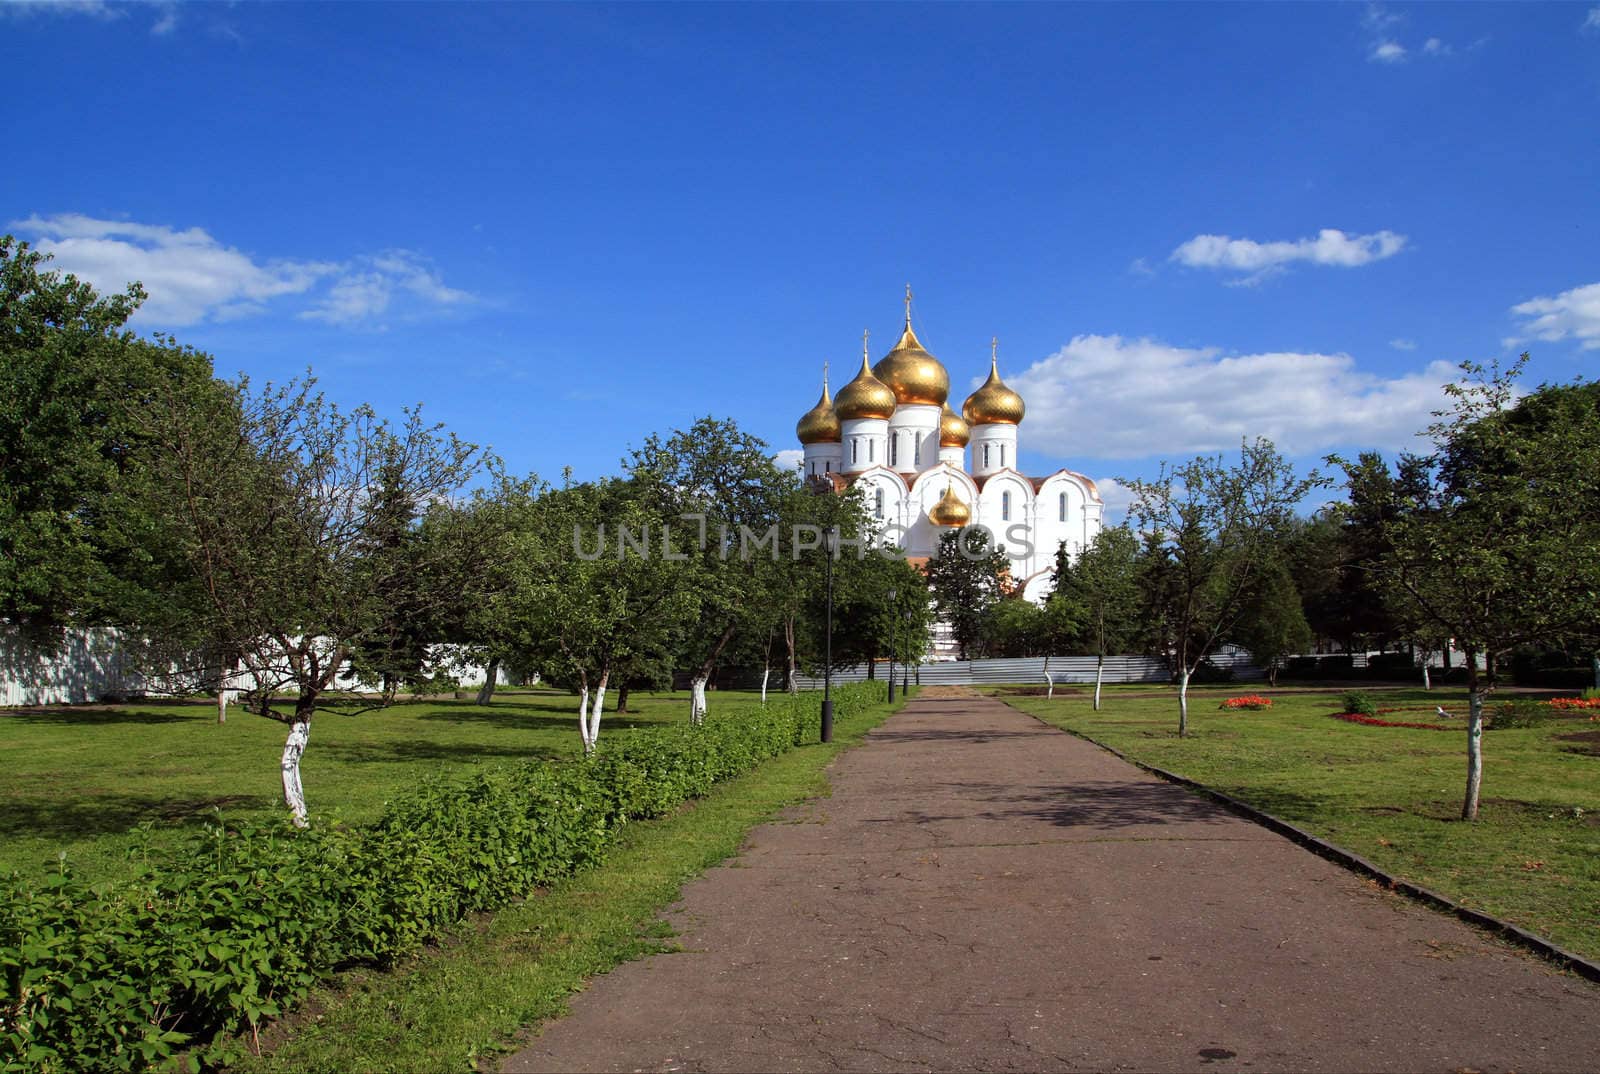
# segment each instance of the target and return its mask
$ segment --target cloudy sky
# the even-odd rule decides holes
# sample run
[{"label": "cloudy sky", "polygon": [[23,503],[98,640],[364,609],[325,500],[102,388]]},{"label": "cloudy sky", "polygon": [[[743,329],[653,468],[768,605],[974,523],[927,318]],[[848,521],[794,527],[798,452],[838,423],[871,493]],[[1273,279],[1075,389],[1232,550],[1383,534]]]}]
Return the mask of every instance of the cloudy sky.
[{"label": "cloudy sky", "polygon": [[1307,466],[1327,452],[1411,447],[1457,363],[1533,352],[1533,381],[1594,377],[1600,354],[1600,8],[1592,4],[650,6],[34,3],[0,0],[0,37],[24,63],[9,82],[8,166],[0,172],[2,226],[108,290],[139,279],[150,295],[135,324],[211,351],[221,373],[278,381],[312,368],[333,397],[393,411],[412,402],[525,471],[601,475],[645,436],[709,414],[732,416],[780,450],[817,394],[824,361],[847,377],[868,328],[876,359],[897,336],[907,281],[920,337],[950,367],[958,400],[981,380],[996,335],[1002,372],[1028,401],[1021,462],[1037,474],[1065,465],[1108,480],[1265,434]]}]

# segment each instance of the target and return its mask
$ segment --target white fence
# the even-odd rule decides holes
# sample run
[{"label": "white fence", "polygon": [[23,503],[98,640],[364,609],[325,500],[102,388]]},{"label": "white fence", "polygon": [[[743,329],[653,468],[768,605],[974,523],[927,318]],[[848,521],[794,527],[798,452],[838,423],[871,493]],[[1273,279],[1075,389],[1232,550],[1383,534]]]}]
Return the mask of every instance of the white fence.
[{"label": "white fence", "polygon": [[[1057,685],[1072,683],[1093,683],[1096,673],[1096,658],[1091,656],[1053,656],[1049,658],[1049,679],[1046,675],[1046,657],[986,659],[922,664],[911,667],[911,681],[923,685],[960,685],[1014,683],[1046,683],[1052,677]],[[1106,657],[1104,679],[1108,683],[1165,683],[1171,679],[1171,671],[1165,662],[1156,657],[1120,655]],[[1231,668],[1236,681],[1258,680],[1264,677],[1263,671],[1249,662],[1249,655],[1241,651],[1226,651],[1212,655],[1211,662],[1219,667]],[[866,664],[833,673],[834,682],[857,682],[867,678]],[[801,689],[820,689],[822,678],[802,675],[796,678]],[[888,677],[887,663],[879,663],[877,672],[879,679]],[[900,664],[896,665],[897,682],[904,673]]]},{"label": "white fence", "polygon": [[[158,692],[133,666],[118,630],[100,629],[67,633],[59,649],[48,653],[32,647],[6,625],[0,623],[0,706],[25,706],[75,704],[132,697]],[[461,646],[438,644],[429,647],[430,669],[447,671],[462,683],[482,683],[487,669],[466,659]],[[249,685],[249,673],[237,673],[228,679],[231,686]],[[376,689],[374,685],[349,682],[341,678],[338,688]],[[496,676],[498,685],[510,684],[504,669]]]}]

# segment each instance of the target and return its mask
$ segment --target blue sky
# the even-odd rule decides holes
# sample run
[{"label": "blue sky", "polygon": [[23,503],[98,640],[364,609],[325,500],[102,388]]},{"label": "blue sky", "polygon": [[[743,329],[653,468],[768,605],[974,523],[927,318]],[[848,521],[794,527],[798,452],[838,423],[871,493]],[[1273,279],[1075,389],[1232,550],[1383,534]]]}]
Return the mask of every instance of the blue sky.
[{"label": "blue sky", "polygon": [[0,200],[5,226],[105,288],[142,278],[152,298],[136,324],[211,351],[221,373],[278,381],[312,367],[331,396],[392,412],[415,401],[468,439],[491,444],[517,472],[607,474],[631,445],[707,413],[730,416],[781,450],[816,396],[823,361],[848,376],[869,328],[874,360],[895,341],[909,280],[918,334],[951,370],[957,404],[986,372],[990,336],[999,336],[1001,371],[1029,402],[1021,461],[1034,474],[1066,465],[1100,479],[1152,474],[1157,460],[1228,448],[1259,432],[1307,464],[1330,450],[1401,449],[1426,422],[1455,363],[1533,351],[1533,381],[1594,377],[1600,344],[1600,6],[1585,4],[953,5],[39,4],[0,0],[0,38],[17,58]]}]

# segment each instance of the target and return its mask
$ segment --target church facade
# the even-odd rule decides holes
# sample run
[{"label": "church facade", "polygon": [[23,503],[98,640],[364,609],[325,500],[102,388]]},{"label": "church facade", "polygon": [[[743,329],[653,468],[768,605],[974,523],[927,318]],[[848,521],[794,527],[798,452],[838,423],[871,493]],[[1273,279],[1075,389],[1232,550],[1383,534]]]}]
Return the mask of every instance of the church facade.
[{"label": "church facade", "polygon": [[883,524],[885,539],[900,546],[910,560],[934,556],[943,532],[981,525],[1011,561],[1011,576],[1027,598],[1041,603],[1048,596],[1057,548],[1064,542],[1074,557],[1096,537],[1102,525],[1103,504],[1093,480],[1065,468],[1043,477],[1024,476],[1018,468],[1019,429],[1025,415],[1025,401],[999,377],[996,346],[992,346],[989,379],[966,399],[959,414],[949,405],[950,377],[944,365],[924,348],[912,329],[908,288],[906,324],[898,343],[875,365],[870,364],[864,340],[861,370],[832,396],[825,371],[822,397],[797,423],[797,436],[803,448],[803,475],[808,482],[840,491],[859,488],[869,512]]}]

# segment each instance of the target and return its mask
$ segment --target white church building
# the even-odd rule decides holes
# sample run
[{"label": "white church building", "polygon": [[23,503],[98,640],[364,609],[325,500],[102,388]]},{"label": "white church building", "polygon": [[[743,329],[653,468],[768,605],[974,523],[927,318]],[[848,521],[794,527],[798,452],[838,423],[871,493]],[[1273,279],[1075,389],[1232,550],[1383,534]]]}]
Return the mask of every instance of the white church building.
[{"label": "white church building", "polygon": [[1091,542],[1102,526],[1103,504],[1093,480],[1065,468],[1044,477],[1027,477],[1018,470],[1019,428],[1025,414],[1024,401],[999,377],[996,345],[992,343],[989,379],[966,399],[959,414],[949,406],[950,377],[944,365],[924,348],[911,327],[909,287],[905,328],[896,346],[875,365],[870,365],[864,341],[861,371],[831,397],[825,372],[821,399],[797,423],[797,436],[803,447],[803,475],[809,482],[830,484],[836,491],[859,488],[870,512],[883,523],[886,539],[900,546],[912,562],[933,556],[945,530],[982,525],[1011,560],[1011,577],[1027,598],[1041,603],[1048,594],[1057,549],[1063,541],[1074,557]]}]

